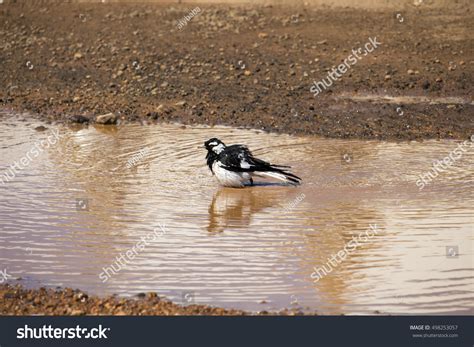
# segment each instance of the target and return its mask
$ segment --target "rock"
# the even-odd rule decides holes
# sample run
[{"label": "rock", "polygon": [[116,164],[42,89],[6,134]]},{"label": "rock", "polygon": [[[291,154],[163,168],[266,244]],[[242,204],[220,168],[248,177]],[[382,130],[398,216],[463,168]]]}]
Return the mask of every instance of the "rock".
[{"label": "rock", "polygon": [[80,52],[76,52],[74,55],[74,59],[79,60],[77,59],[82,59],[83,57],[83,56]]},{"label": "rock", "polygon": [[244,75],[246,76],[250,76],[251,75],[251,71],[247,70],[245,70]]},{"label": "rock", "polygon": [[79,96],[75,96],[72,100],[73,102],[77,102],[80,101],[80,97]]},{"label": "rock", "polygon": [[165,81],[166,82],[164,82],[160,85],[163,89],[164,88],[168,87],[169,83]]},{"label": "rock", "polygon": [[154,120],[158,119],[159,118],[159,114],[156,112],[155,112],[151,111],[153,112],[149,112],[145,115],[148,117]]},{"label": "rock", "polygon": [[70,117],[69,116],[68,121],[69,121],[73,123],[81,123],[79,124],[85,123],[89,123],[90,121],[91,120],[87,117],[80,115],[74,115]]},{"label": "rock", "polygon": [[180,101],[176,103],[175,102],[175,106],[183,107],[187,105],[186,101]]},{"label": "rock", "polygon": [[268,37],[268,34],[263,32],[260,32],[258,35],[259,38],[264,39]]},{"label": "rock", "polygon": [[41,125],[42,126],[35,127],[35,130],[38,131],[42,132],[43,131],[47,130],[47,129],[46,127]]},{"label": "rock", "polygon": [[390,80],[391,79],[391,75],[390,74],[386,74],[388,75],[385,75],[384,79],[386,80]]},{"label": "rock", "polygon": [[148,292],[146,295],[147,298],[149,299],[153,299],[158,297],[157,293],[155,292]]},{"label": "rock", "polygon": [[77,293],[73,296],[74,300],[84,302],[86,301],[88,297],[85,293],[79,292]]},{"label": "rock", "polygon": [[412,75],[416,74],[415,73],[415,71],[411,69],[409,69],[408,71],[407,69],[407,74]]},{"label": "rock", "polygon": [[99,124],[115,124],[117,121],[117,117],[115,114],[111,113],[107,113],[107,114],[100,115],[96,117],[95,121]]}]

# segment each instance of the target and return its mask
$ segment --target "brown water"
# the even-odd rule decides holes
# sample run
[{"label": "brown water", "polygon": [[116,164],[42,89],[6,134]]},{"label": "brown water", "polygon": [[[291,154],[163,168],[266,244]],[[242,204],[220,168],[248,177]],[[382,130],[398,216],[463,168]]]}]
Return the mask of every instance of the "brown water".
[{"label": "brown water", "polygon": [[[459,144],[455,141],[394,142],[334,140],[309,137],[295,137],[221,127],[185,127],[169,125],[72,128],[51,126],[43,132],[33,130],[39,123],[17,116],[0,120],[0,179],[10,164],[24,156],[36,142],[59,130],[60,140],[34,159],[11,180],[0,185],[0,268],[29,286],[69,286],[100,295],[116,293],[125,297],[153,290],[178,302],[186,298],[196,303],[258,311],[294,307],[326,314],[365,314],[379,311],[383,314],[473,314],[473,219],[474,147],[470,147],[450,169],[442,173],[421,191],[415,184],[418,175],[431,169],[432,161],[444,158]],[[230,143],[245,143],[260,157],[273,162],[292,165],[304,183],[301,187],[263,186],[241,189],[219,188],[205,165],[202,141],[214,136]],[[362,243],[329,273],[316,282],[311,277],[315,267],[322,267],[355,236],[367,230],[371,224],[378,226],[378,234]],[[138,252],[135,258],[103,284],[99,273],[161,224],[165,224],[155,240]],[[141,150],[137,163],[126,164]]]}]

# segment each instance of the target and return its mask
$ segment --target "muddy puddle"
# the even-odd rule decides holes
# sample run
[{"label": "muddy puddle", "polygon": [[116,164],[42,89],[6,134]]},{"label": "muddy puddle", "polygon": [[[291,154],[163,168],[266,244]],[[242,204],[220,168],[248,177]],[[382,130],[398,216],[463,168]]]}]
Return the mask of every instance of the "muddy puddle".
[{"label": "muddy puddle", "polygon": [[[386,142],[295,137],[222,127],[184,127],[177,125],[87,127],[48,126],[44,131],[34,130],[40,123],[13,115],[0,121],[0,242],[0,268],[26,286],[69,286],[100,295],[113,294],[132,296],[142,292],[155,291],[179,303],[196,303],[254,311],[296,308],[322,314],[362,314],[379,312],[385,314],[472,314],[473,280],[474,148],[469,146],[451,166],[420,189],[419,175],[431,171],[434,160],[442,160],[459,145],[460,141]],[[303,185],[296,187],[266,185],[242,189],[220,188],[206,168],[202,143],[210,137],[218,137],[227,143],[245,143],[257,156],[272,162],[292,165],[295,173],[303,178]],[[20,167],[13,177],[10,167],[16,160]],[[124,257],[131,250],[134,260]]]},{"label": "muddy puddle", "polygon": [[456,97],[438,97],[416,96],[395,96],[375,94],[364,94],[346,93],[342,93],[334,98],[337,100],[350,100],[356,102],[368,102],[384,104],[397,104],[401,105],[416,104],[426,104],[435,105],[439,104],[458,105],[474,105],[474,101],[470,98]]}]

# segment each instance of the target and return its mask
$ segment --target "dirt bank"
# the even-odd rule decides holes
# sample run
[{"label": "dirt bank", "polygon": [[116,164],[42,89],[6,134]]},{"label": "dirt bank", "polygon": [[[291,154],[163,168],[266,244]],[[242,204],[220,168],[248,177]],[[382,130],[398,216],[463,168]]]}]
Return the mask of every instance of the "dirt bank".
[{"label": "dirt bank", "polygon": [[[474,67],[473,54],[474,18],[468,5],[458,4],[444,8],[405,5],[399,11],[307,7],[203,5],[192,16],[188,13],[198,5],[184,5],[99,3],[95,4],[0,4],[0,99],[1,107],[30,112],[50,121],[74,121],[85,122],[94,121],[98,115],[112,112],[115,116],[105,121],[140,121],[144,123],[176,121],[188,124],[222,124],[297,134],[312,134],[330,137],[396,139],[445,138],[465,139],[474,133],[473,74]],[[363,57],[328,88],[315,97],[310,91],[311,84],[324,78],[356,49],[365,45],[369,38],[376,38],[382,45]],[[410,101],[388,102],[371,97],[375,95],[414,96]]]},{"label": "dirt bank", "polygon": [[[42,288],[38,289],[26,289],[20,286],[6,285],[0,285],[0,315],[117,315],[241,315],[249,315],[245,311],[230,309],[225,309],[196,304],[182,306],[161,298],[155,293],[143,293],[132,299],[126,299],[113,296],[102,298],[95,296],[90,296],[79,290],[73,290],[69,288],[55,290]],[[273,314],[286,315],[301,314],[296,310],[284,310]],[[259,315],[265,315],[270,313],[263,311]]]}]

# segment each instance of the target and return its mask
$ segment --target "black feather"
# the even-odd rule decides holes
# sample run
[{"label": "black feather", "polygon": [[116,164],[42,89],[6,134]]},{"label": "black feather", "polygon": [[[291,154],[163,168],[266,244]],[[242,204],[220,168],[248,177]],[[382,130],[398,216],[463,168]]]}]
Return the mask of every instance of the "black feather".
[{"label": "black feather", "polygon": [[254,157],[250,151],[246,146],[238,145],[227,146],[226,149],[217,156],[217,159],[223,164],[225,169],[236,172],[274,172],[282,174],[290,181],[294,183],[300,183],[301,178],[289,172],[282,169],[283,168],[291,168],[288,166],[274,165],[260,159]]},{"label": "black feather", "polygon": [[[236,145],[226,146],[223,142],[216,138],[213,138],[205,142],[205,146],[208,151],[206,156],[207,164],[213,173],[212,165],[217,159],[222,165],[222,167],[230,171],[239,172],[250,172],[258,174],[258,172],[273,172],[283,174],[287,180],[295,184],[300,184],[301,178],[288,171],[282,170],[291,168],[290,166],[280,165],[275,165],[254,157],[253,155],[247,147],[243,145]],[[213,150],[217,145],[223,144],[224,148],[219,154],[215,153]]]}]

